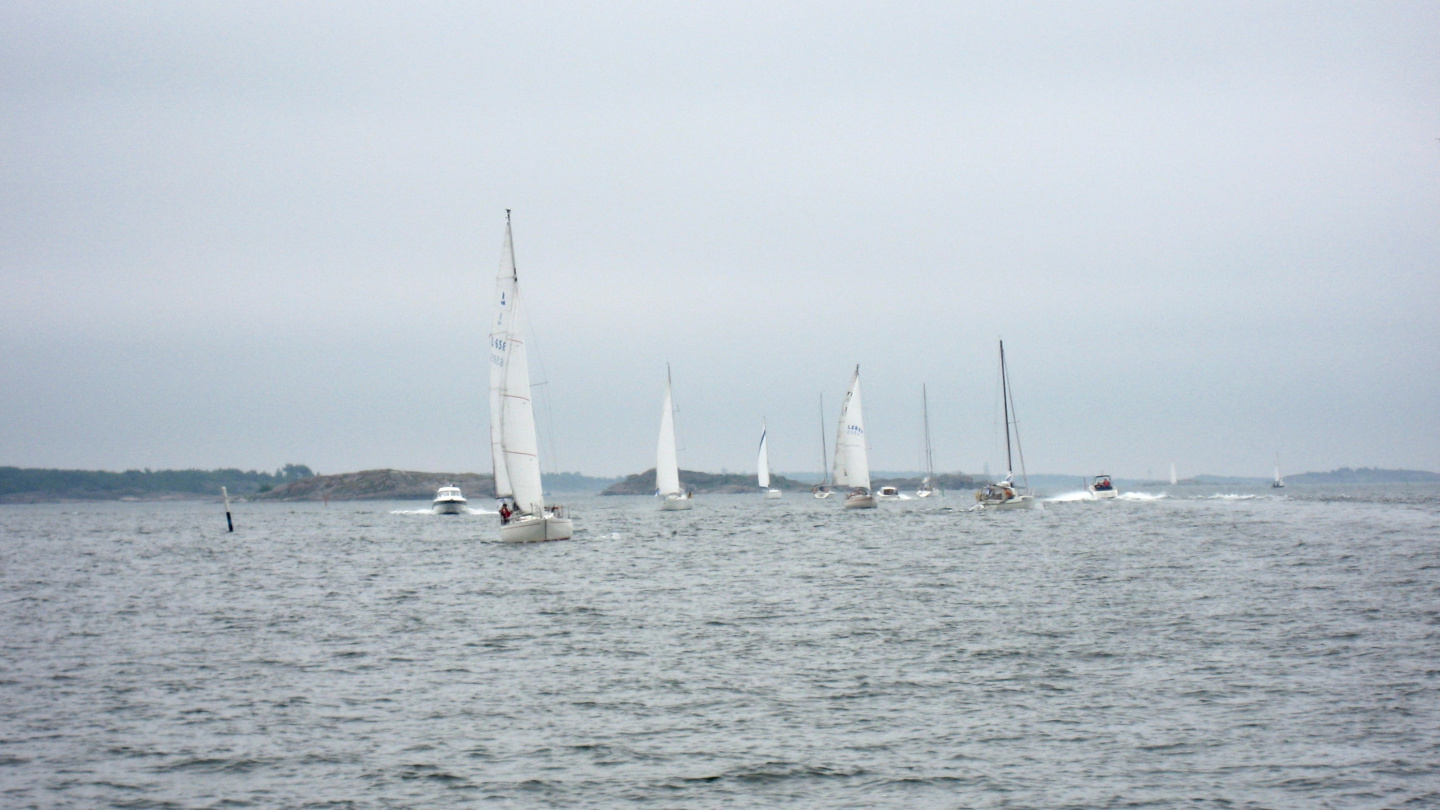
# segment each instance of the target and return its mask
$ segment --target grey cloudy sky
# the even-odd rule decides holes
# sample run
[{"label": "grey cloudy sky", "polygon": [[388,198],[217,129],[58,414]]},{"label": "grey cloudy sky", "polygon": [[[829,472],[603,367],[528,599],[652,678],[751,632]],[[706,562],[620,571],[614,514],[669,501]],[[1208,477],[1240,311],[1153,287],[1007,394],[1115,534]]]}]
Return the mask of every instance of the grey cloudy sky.
[{"label": "grey cloudy sky", "polygon": [[873,467],[911,469],[920,463],[920,384],[928,383],[938,467],[971,471],[1000,461],[995,338],[1005,337],[1030,471],[1143,475],[1177,462],[1182,473],[1266,474],[1277,449],[1288,471],[1367,465],[1440,470],[1440,4],[1424,3],[689,4],[211,3],[0,4],[0,465],[108,468],[309,465],[327,473],[375,467],[488,472],[485,335],[506,207],[513,209],[522,288],[529,301],[555,445],[545,467],[617,475],[652,466],[666,360],[673,364],[685,467],[751,470],[762,417],[769,419],[772,463],[780,470],[819,469],[818,394],[826,395],[828,435],[852,365],[861,363]]}]

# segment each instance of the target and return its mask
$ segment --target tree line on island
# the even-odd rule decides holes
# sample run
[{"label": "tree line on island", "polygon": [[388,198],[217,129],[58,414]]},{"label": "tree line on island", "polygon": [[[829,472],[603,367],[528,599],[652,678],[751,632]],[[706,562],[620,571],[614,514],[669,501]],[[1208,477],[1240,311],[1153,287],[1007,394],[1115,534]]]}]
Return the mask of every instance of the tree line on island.
[{"label": "tree line on island", "polygon": [[307,465],[287,464],[273,472],[247,471],[231,468],[212,470],[187,469],[183,470],[128,470],[123,472],[0,467],[0,503],[136,499],[140,500],[183,499],[218,495],[222,486],[235,496],[252,496],[315,475]]}]

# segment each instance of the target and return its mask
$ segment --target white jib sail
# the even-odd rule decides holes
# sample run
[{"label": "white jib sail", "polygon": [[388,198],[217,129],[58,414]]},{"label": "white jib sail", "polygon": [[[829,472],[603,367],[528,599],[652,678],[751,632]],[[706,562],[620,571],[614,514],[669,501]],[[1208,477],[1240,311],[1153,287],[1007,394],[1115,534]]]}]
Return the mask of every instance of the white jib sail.
[{"label": "white jib sail", "polygon": [[656,477],[658,493],[662,496],[681,494],[674,423],[673,402],[670,383],[667,378],[663,407],[660,431],[657,447]]},{"label": "white jib sail", "polygon": [[762,435],[759,446],[757,467],[758,471],[758,484],[761,489],[768,489],[770,486],[770,477],[768,457],[768,429],[762,427]]},{"label": "white jib sail", "polygon": [[527,364],[522,333],[523,321],[520,306],[511,230],[508,220],[504,248],[496,285],[496,316],[490,337],[491,367],[490,394],[492,454],[497,498],[511,497],[522,514],[541,514],[543,510],[542,486]]},{"label": "white jib sail", "polygon": [[1173,462],[1170,466],[1170,477],[1169,484],[1174,485],[1178,484],[1175,464]]},{"label": "white jib sail", "polygon": [[864,431],[860,389],[859,369],[857,365],[841,408],[836,441],[834,467],[834,478],[837,486],[870,488],[870,476],[868,466],[868,456]]}]

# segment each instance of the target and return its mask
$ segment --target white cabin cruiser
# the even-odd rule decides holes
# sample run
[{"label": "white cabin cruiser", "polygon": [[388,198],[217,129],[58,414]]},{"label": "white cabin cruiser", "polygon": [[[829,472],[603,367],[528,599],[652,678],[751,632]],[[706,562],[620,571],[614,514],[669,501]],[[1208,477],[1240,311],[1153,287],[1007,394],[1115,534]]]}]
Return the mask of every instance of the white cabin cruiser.
[{"label": "white cabin cruiser", "polygon": [[439,488],[436,496],[432,503],[432,511],[436,514],[462,514],[467,512],[467,502],[458,487],[447,485]]},{"label": "white cabin cruiser", "polygon": [[1091,484],[1087,485],[1086,489],[1094,499],[1113,499],[1117,497],[1118,492],[1109,475],[1104,474],[1096,475]]},{"label": "white cabin cruiser", "polygon": [[876,494],[877,500],[898,500],[902,497],[897,487],[887,485],[880,487]]}]

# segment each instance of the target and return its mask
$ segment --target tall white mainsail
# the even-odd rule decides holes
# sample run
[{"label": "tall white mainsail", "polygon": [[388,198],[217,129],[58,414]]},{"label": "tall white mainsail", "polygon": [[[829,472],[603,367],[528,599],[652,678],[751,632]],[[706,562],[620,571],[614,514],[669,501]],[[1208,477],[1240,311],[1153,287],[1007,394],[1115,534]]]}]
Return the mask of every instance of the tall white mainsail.
[{"label": "tall white mainsail", "polygon": [[868,490],[870,486],[870,477],[861,403],[859,368],[857,364],[840,412],[835,449],[834,468],[834,481],[837,486],[859,487]]},{"label": "tall white mainsail", "polygon": [[1178,484],[1176,469],[1175,463],[1173,461],[1170,466],[1170,478],[1169,482],[1172,486]]},{"label": "tall white mainsail", "polygon": [[678,495],[682,492],[679,479],[678,459],[675,434],[673,401],[669,369],[667,364],[667,376],[660,431],[657,447],[656,466],[656,479],[658,494],[662,496]]},{"label": "tall white mainsail", "polygon": [[543,514],[542,483],[523,334],[523,314],[521,310],[511,228],[507,213],[507,225],[502,258],[496,282],[496,316],[490,337],[491,370],[490,394],[492,457],[497,498],[513,498],[518,513],[528,515]]},{"label": "tall white mainsail", "polygon": [[768,456],[768,427],[762,426],[762,435],[759,446],[757,466],[758,472],[758,484],[761,489],[768,489],[770,486],[770,476]]}]

